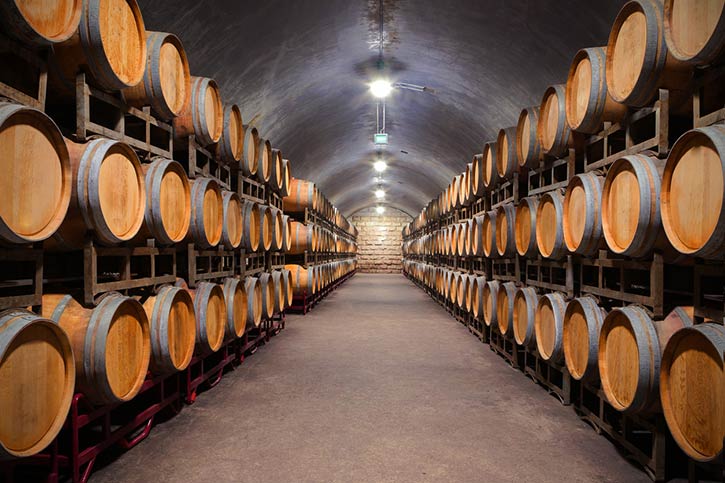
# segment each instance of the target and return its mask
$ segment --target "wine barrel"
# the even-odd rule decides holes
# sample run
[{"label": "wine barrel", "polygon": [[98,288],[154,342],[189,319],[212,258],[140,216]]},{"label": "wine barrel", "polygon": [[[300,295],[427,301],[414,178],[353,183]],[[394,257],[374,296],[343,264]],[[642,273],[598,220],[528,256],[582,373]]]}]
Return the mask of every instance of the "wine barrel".
[{"label": "wine barrel", "polygon": [[498,327],[497,318],[498,311],[497,308],[497,298],[500,287],[500,283],[494,279],[485,283],[482,290],[482,300],[484,323],[490,327]]},{"label": "wine barrel", "polygon": [[292,226],[293,220],[287,215],[282,215],[283,223],[283,240],[282,251],[289,252],[292,248]]},{"label": "wine barrel", "polygon": [[247,200],[243,200],[241,208],[243,228],[242,233],[242,241],[241,243],[247,252],[254,252],[258,251],[260,243],[260,216],[258,204],[252,201]]},{"label": "wine barrel", "polygon": [[470,206],[473,200],[471,193],[471,177],[470,173],[472,165],[469,162],[466,166],[466,170],[463,175],[462,182],[461,180],[462,186],[460,193],[461,203],[464,206]]},{"label": "wine barrel", "polygon": [[522,287],[517,290],[513,302],[513,335],[517,344],[524,346],[532,346],[535,340],[535,316],[539,298],[535,287]]},{"label": "wine barrel", "polygon": [[483,167],[483,154],[477,154],[473,156],[472,164],[470,162],[470,184],[471,196],[474,200],[482,197],[485,191],[483,181],[482,171]]},{"label": "wine barrel", "polygon": [[224,215],[222,193],[216,181],[211,178],[195,178],[191,184],[191,224],[187,238],[194,242],[199,248],[205,249],[217,246],[221,241],[224,228]]},{"label": "wine barrel", "polygon": [[173,119],[174,132],[178,139],[193,135],[199,144],[206,146],[216,143],[220,140],[224,126],[224,110],[218,85],[213,79],[191,76],[191,88],[183,109],[179,115]]},{"label": "wine barrel", "polygon": [[471,246],[470,250],[471,256],[478,257],[483,255],[483,216],[476,216],[472,219],[471,232]]},{"label": "wine barrel", "polygon": [[484,188],[488,190],[492,189],[498,182],[498,177],[496,168],[497,152],[497,143],[493,142],[484,143],[482,154],[482,168],[481,172],[483,181]]},{"label": "wine barrel", "polygon": [[484,312],[483,301],[483,290],[486,283],[486,277],[482,276],[475,276],[471,292],[471,311],[476,320],[482,320]]},{"label": "wine barrel", "polygon": [[294,289],[290,270],[285,268],[281,270],[282,274],[282,284],[284,288],[285,296],[285,309],[291,306],[293,302]]},{"label": "wine barrel", "polygon": [[566,117],[569,127],[575,131],[591,134],[597,133],[601,130],[604,121],[619,122],[626,116],[627,112],[626,106],[614,100],[608,92],[606,80],[606,47],[597,47],[579,50],[573,60],[568,75],[565,94]]},{"label": "wine barrel", "polygon": [[598,376],[598,367],[597,362],[600,332],[604,319],[607,315],[605,310],[598,306],[596,299],[590,296],[584,296],[569,301],[564,315],[563,338],[563,347],[566,365],[572,377],[576,380],[595,380]]},{"label": "wine barrel", "polygon": [[284,197],[289,196],[290,192],[291,174],[291,162],[286,159],[282,159],[282,166],[283,168],[282,173],[282,183],[280,191],[281,196]]},{"label": "wine barrel", "polygon": [[215,150],[217,159],[224,164],[236,166],[242,159],[245,146],[244,147],[245,134],[242,116],[239,107],[235,104],[227,104],[223,110],[223,118],[221,136]]},{"label": "wine barrel", "polygon": [[313,267],[306,269],[300,265],[289,264],[284,267],[290,271],[294,294],[301,295],[306,295],[310,296],[316,294],[316,283],[313,271]]},{"label": "wine barrel", "polygon": [[288,212],[302,212],[307,208],[315,211],[317,207],[316,202],[317,191],[314,183],[310,181],[294,178],[292,178],[290,184],[290,195],[283,198],[283,211]]},{"label": "wine barrel", "polygon": [[[67,88],[74,92],[76,74],[80,71],[81,64],[86,66],[95,83],[102,89],[114,91],[137,85],[142,81],[146,67],[147,48],[145,26],[136,0],[88,0],[83,2],[83,10],[77,31],[64,42],[54,45],[54,60],[58,72]],[[48,2],[43,2],[43,9]]]},{"label": "wine barrel", "polygon": [[275,285],[270,273],[263,272],[259,275],[259,279],[262,295],[262,315],[264,319],[271,319],[275,312],[275,308],[274,304],[275,298]]},{"label": "wine barrel", "polygon": [[274,222],[271,207],[267,205],[258,205],[259,209],[259,245],[260,251],[269,251],[272,245],[273,231],[273,224]]},{"label": "wine barrel", "polygon": [[147,298],[142,304],[149,321],[150,329],[151,354],[149,369],[156,375],[167,374],[186,369],[191,361],[194,350],[196,338],[196,323],[193,302],[187,290],[177,287],[166,285],[159,288],[155,294]]},{"label": "wine barrel", "polygon": [[496,216],[496,211],[488,211],[483,216],[482,229],[483,251],[485,257],[495,257],[498,255],[496,249],[496,227],[497,223]]},{"label": "wine barrel", "polygon": [[271,167],[272,159],[272,148],[271,141],[260,138],[258,142],[257,155],[257,169],[256,176],[258,181],[265,184],[269,183],[272,171]]},{"label": "wine barrel", "polygon": [[58,0],[38,2],[13,0],[0,3],[0,21],[4,32],[25,43],[43,46],[54,44],[68,40],[78,29],[83,6],[83,0]]},{"label": "wine barrel", "polygon": [[563,233],[565,246],[570,252],[587,256],[596,255],[603,242],[602,234],[601,213],[602,187],[605,178],[594,173],[590,172],[576,175],[570,180],[566,190],[563,205]]},{"label": "wine barrel", "polygon": [[515,219],[516,209],[513,203],[507,203],[498,207],[496,211],[496,220],[495,237],[496,251],[499,256],[506,258],[514,257],[516,254],[516,248],[515,231],[516,221]]},{"label": "wine barrel", "polygon": [[538,167],[543,153],[537,132],[539,119],[540,108],[536,106],[523,109],[520,113],[516,130],[516,149],[519,166],[524,168],[533,169]]},{"label": "wine barrel", "polygon": [[536,215],[536,241],[539,252],[544,258],[557,260],[564,257],[566,253],[566,247],[564,243],[563,228],[563,196],[559,190],[555,190],[544,194],[540,197]]},{"label": "wine barrel", "polygon": [[272,244],[271,246],[272,250],[279,251],[283,249],[285,233],[285,227],[284,227],[282,211],[274,207],[271,207],[272,225]]},{"label": "wine barrel", "polygon": [[449,250],[448,255],[455,256],[458,252],[458,235],[460,228],[458,224],[454,224],[449,226]]},{"label": "wine barrel", "polygon": [[461,308],[465,308],[466,298],[469,289],[468,285],[469,281],[467,274],[459,273],[458,275],[456,293],[456,298],[455,303]]},{"label": "wine barrel", "polygon": [[496,309],[497,315],[496,317],[499,330],[502,335],[509,335],[513,332],[514,302],[517,289],[515,282],[505,282],[507,283],[500,284],[496,298]]},{"label": "wine barrel", "polygon": [[73,178],[73,187],[72,200],[65,220],[54,236],[55,247],[61,249],[82,247],[84,243],[84,235],[87,230],[92,230],[98,243],[109,245],[113,245],[130,240],[136,236],[143,224],[146,204],[146,193],[143,173],[139,159],[133,149],[127,144],[107,139],[95,139],[86,144],[78,144],[66,140],[70,156]]},{"label": "wine barrel", "polygon": [[218,351],[221,347],[224,340],[228,317],[224,291],[221,285],[209,282],[199,282],[195,290],[190,291],[193,297],[197,327],[196,334],[196,353],[205,354]]},{"label": "wine barrel", "polygon": [[534,256],[537,250],[536,233],[536,215],[539,202],[538,197],[528,197],[522,198],[516,208],[515,219],[515,232],[514,236],[517,253],[522,256]]},{"label": "wine barrel", "polygon": [[224,190],[222,193],[223,217],[221,242],[226,248],[231,249],[239,248],[242,242],[243,232],[244,228],[242,214],[242,205],[239,196],[234,192]]},{"label": "wine barrel", "polygon": [[463,182],[463,175],[458,175],[454,177],[453,182],[454,188],[452,196],[452,208],[458,209],[462,207],[462,197],[465,190],[465,186]]},{"label": "wine barrel", "polygon": [[148,31],[146,35],[146,65],[143,80],[136,85],[123,89],[122,93],[125,100],[129,105],[139,108],[150,106],[156,116],[165,121],[169,121],[181,114],[191,89],[191,78],[187,56],[180,40],[174,34]]},{"label": "wine barrel", "polygon": [[244,133],[242,155],[240,162],[240,167],[244,175],[251,178],[256,176],[258,170],[259,144],[259,136],[258,131],[254,126],[244,125],[243,128]]},{"label": "wine barrel", "polygon": [[271,175],[270,176],[270,185],[273,191],[280,192],[282,188],[284,172],[282,154],[280,150],[276,149],[272,149],[272,152],[270,162]]},{"label": "wine barrel", "polygon": [[74,354],[76,373],[76,390],[82,392],[89,402],[97,405],[110,404],[131,400],[140,390],[148,369],[150,358],[150,345],[149,322],[143,307],[134,299],[110,292],[94,309],[85,309],[69,295],[43,294],[43,316],[54,321],[68,334]]},{"label": "wine barrel", "polygon": [[565,92],[565,85],[560,84],[548,87],[544,94],[540,107],[540,113],[537,128],[537,133],[539,142],[544,153],[557,157],[565,154],[572,142],[571,135],[571,130],[567,122],[566,115]]},{"label": "wine barrel", "polygon": [[617,254],[634,257],[647,256],[655,246],[661,232],[660,204],[661,174],[665,162],[654,157],[642,154],[621,157],[611,165],[604,182],[602,198],[602,228],[608,247]]},{"label": "wine barrel", "polygon": [[280,313],[285,310],[286,306],[287,294],[287,287],[283,278],[283,273],[279,270],[275,270],[271,273],[274,290],[274,313]]},{"label": "wine barrel", "polygon": [[687,85],[691,77],[691,70],[684,64],[676,60],[669,52],[665,40],[663,17],[664,13],[662,0],[632,0],[622,7],[615,20],[610,33],[607,47],[606,70],[606,79],[608,90],[615,101],[634,107],[644,107],[656,96],[659,88],[682,88]]},{"label": "wine barrel", "polygon": [[261,285],[257,277],[245,277],[244,281],[244,285],[247,298],[247,321],[256,328],[261,324],[262,312],[262,294]]},{"label": "wine barrel", "polygon": [[535,337],[538,351],[542,359],[554,362],[560,362],[564,356],[563,347],[563,322],[566,306],[566,302],[563,295],[557,292],[554,292],[542,295],[539,299],[535,315]]},{"label": "wine barrel", "polygon": [[183,167],[178,162],[160,157],[155,157],[150,164],[142,164],[145,179],[146,205],[144,217],[144,223],[136,236],[137,241],[153,238],[161,245],[172,245],[183,241],[187,236],[190,224],[191,210],[191,198],[189,181]]},{"label": "wine barrel", "polygon": [[514,173],[518,171],[517,138],[517,126],[500,129],[497,139],[496,160],[496,170],[500,180],[512,180]]},{"label": "wine barrel", "polygon": [[664,29],[667,47],[674,59],[694,65],[708,65],[723,57],[725,45],[725,4],[720,0],[706,2],[687,0],[664,0]]},{"label": "wine barrel", "polygon": [[666,235],[673,247],[682,254],[704,258],[721,258],[725,244],[725,126],[716,125],[690,131],[684,134],[673,146],[664,169],[661,193],[661,216]]},{"label": "wine barrel", "polygon": [[245,332],[248,316],[248,303],[247,292],[243,281],[238,278],[231,277],[223,280],[223,289],[226,311],[225,337],[230,340],[241,337]]},{"label": "wine barrel", "polygon": [[604,320],[599,339],[598,364],[603,391],[611,405],[619,411],[633,413],[653,412],[659,410],[659,384],[662,343],[677,330],[671,324],[682,326],[683,319],[676,317],[671,318],[664,337],[662,333],[662,327],[657,328],[644,308],[637,306],[614,308]]},{"label": "wine barrel", "polygon": [[468,237],[468,225],[465,223],[458,223],[458,234],[457,251],[456,256],[463,257],[468,255],[466,248],[466,244]]},{"label": "wine barrel", "polygon": [[723,441],[725,437],[725,378],[723,374],[725,346],[725,328],[719,323],[703,323],[680,330],[674,334],[665,347],[661,362],[660,385],[660,392],[663,411],[669,428],[675,440],[685,453],[694,460],[703,462],[720,461],[723,453]]},{"label": "wine barrel", "polygon": [[3,416],[0,420],[0,460],[31,456],[43,450],[53,441],[65,422],[74,393],[75,373],[73,354],[68,335],[53,322],[25,310],[12,309],[0,312],[0,385],[5,389],[0,397],[0,412]]},{"label": "wine barrel", "polygon": [[0,179],[0,240],[7,243],[23,244],[45,240],[57,230],[65,218],[70,204],[72,187],[72,174],[68,149],[58,127],[50,118],[40,111],[16,104],[0,102],[0,163],[3,175]]},{"label": "wine barrel", "polygon": [[465,221],[466,227],[466,233],[465,248],[464,253],[465,251],[466,256],[473,256],[477,255],[473,251],[473,236],[475,235],[476,223],[475,219],[472,218]]}]

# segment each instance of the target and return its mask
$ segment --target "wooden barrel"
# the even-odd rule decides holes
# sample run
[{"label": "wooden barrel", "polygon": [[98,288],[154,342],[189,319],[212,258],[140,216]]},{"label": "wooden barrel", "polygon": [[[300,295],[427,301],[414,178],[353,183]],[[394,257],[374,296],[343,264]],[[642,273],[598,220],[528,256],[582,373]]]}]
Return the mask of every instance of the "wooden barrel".
[{"label": "wooden barrel", "polygon": [[725,43],[725,4],[720,0],[705,2],[694,0],[664,0],[664,29],[667,46],[672,56],[677,60],[694,65],[709,65],[723,56]]},{"label": "wooden barrel", "polygon": [[267,205],[258,205],[259,211],[259,251],[269,251],[272,245],[273,231],[273,224],[274,222],[272,214],[271,207]]},{"label": "wooden barrel", "polygon": [[492,280],[485,283],[482,290],[482,300],[484,323],[490,327],[498,327],[497,317],[498,313],[497,308],[497,297],[499,292],[500,284],[497,280]]},{"label": "wooden barrel", "polygon": [[99,405],[116,403],[131,400],[140,390],[148,369],[150,357],[150,335],[148,318],[141,304],[134,299],[110,292],[94,309],[85,309],[69,295],[43,295],[43,316],[54,321],[68,334],[74,354],[76,373],[76,391],[82,392],[91,403]]},{"label": "wooden barrel", "polygon": [[241,206],[242,220],[242,237],[241,246],[248,252],[254,252],[258,251],[260,242],[260,218],[259,207],[257,203],[244,199]]},{"label": "wooden barrel", "polygon": [[192,76],[189,94],[182,111],[173,121],[175,135],[179,138],[194,135],[197,142],[203,146],[214,144],[220,140],[224,126],[224,110],[220,92],[216,81],[209,78]]},{"label": "wooden barrel", "polygon": [[149,105],[156,116],[163,120],[168,121],[181,114],[187,100],[191,87],[191,78],[187,56],[180,40],[174,34],[148,31],[146,35],[146,66],[143,80],[136,85],[123,89],[123,96],[127,103],[135,107],[142,108]]},{"label": "wooden barrel", "polygon": [[452,272],[449,280],[450,286],[448,292],[448,299],[451,303],[455,304],[457,303],[458,293],[459,280],[460,274],[459,272]]},{"label": "wooden barrel", "polygon": [[254,277],[245,277],[244,284],[247,300],[247,322],[257,328],[260,325],[262,316],[262,290],[258,278]]},{"label": "wooden barrel", "polygon": [[484,309],[483,302],[484,304],[483,290],[486,283],[486,277],[482,276],[476,276],[471,291],[471,310],[476,320],[483,320]]},{"label": "wooden barrel", "polygon": [[284,288],[285,294],[285,309],[292,305],[293,301],[294,288],[292,282],[291,271],[285,268],[281,270],[282,274],[282,284]]},{"label": "wooden barrel", "polygon": [[247,291],[242,280],[234,277],[224,279],[223,289],[226,311],[225,338],[232,340],[241,337],[245,331],[249,312],[247,299]]},{"label": "wooden barrel", "polygon": [[289,252],[292,248],[292,226],[293,220],[287,215],[282,215],[283,223],[283,234],[284,232],[282,251]]},{"label": "wooden barrel", "polygon": [[537,253],[536,230],[536,215],[538,208],[539,201],[537,197],[528,197],[522,198],[516,208],[515,219],[515,231],[514,235],[516,248],[517,253],[522,256],[533,256]]},{"label": "wooden barrel", "polygon": [[265,319],[270,319],[275,312],[274,302],[275,300],[275,288],[273,280],[270,273],[263,272],[259,275],[259,279],[262,295],[262,317]]},{"label": "wooden barrel", "polygon": [[286,306],[287,294],[287,288],[285,284],[281,270],[275,270],[271,272],[272,277],[272,281],[274,289],[274,313],[280,313],[285,310]]},{"label": "wooden barrel", "polygon": [[519,166],[524,168],[533,169],[538,167],[543,153],[537,132],[539,119],[540,108],[537,105],[523,109],[520,113],[516,130],[516,149]]},{"label": "wooden barrel", "polygon": [[725,346],[725,328],[719,323],[705,323],[682,329],[675,333],[665,347],[661,362],[660,391],[663,411],[670,430],[677,443],[689,457],[701,462],[720,461],[723,453],[723,442],[725,436],[725,378],[723,374]]},{"label": "wooden barrel", "polygon": [[221,163],[236,166],[242,159],[245,146],[244,147],[245,134],[242,116],[239,107],[235,104],[228,104],[224,107],[223,114],[223,121],[222,125],[221,136],[215,150],[217,158]]},{"label": "wooden barrel", "polygon": [[314,210],[317,208],[316,201],[317,190],[313,182],[296,178],[292,178],[290,184],[290,195],[283,198],[283,211],[288,212],[302,212],[307,208]]},{"label": "wooden barrel", "polygon": [[673,146],[664,169],[661,193],[661,216],[666,235],[673,247],[682,254],[704,258],[714,258],[721,257],[725,246],[725,128],[722,124],[688,131]]},{"label": "wooden barrel", "polygon": [[602,187],[605,178],[592,172],[575,175],[569,182],[566,191],[563,204],[563,233],[565,246],[570,252],[587,256],[596,255],[603,242],[602,234],[601,213]]},{"label": "wooden barrel", "polygon": [[575,131],[592,134],[597,133],[601,130],[604,121],[619,122],[626,116],[627,112],[626,106],[614,100],[608,92],[605,73],[606,69],[606,47],[596,47],[583,49],[577,52],[572,62],[568,75],[565,94],[566,116],[569,127]]},{"label": "wooden barrel", "polygon": [[143,172],[138,157],[132,148],[124,143],[107,139],[95,139],[86,144],[77,144],[67,140],[73,176],[73,186],[72,201],[65,219],[53,238],[59,248],[79,248],[83,246],[86,231],[91,230],[100,244],[113,245],[130,240],[136,236],[143,224],[146,205],[146,193]]},{"label": "wooden barrel", "polygon": [[72,173],[68,150],[59,129],[51,119],[40,111],[16,104],[0,102],[0,167],[4,174],[0,178],[0,240],[7,243],[30,243],[47,239],[59,228],[67,213],[71,198],[72,184]]},{"label": "wooden barrel", "polygon": [[471,195],[470,164],[467,164],[466,169],[462,176],[461,181],[461,185],[459,193],[460,203],[463,206],[469,206],[472,202]]},{"label": "wooden barrel", "polygon": [[462,207],[462,194],[465,189],[463,182],[463,175],[458,175],[454,177],[453,181],[452,202],[451,200],[452,208],[457,209]]},{"label": "wooden barrel", "polygon": [[500,284],[496,298],[496,308],[497,316],[496,315],[499,331],[504,335],[510,335],[513,331],[514,303],[517,288],[515,282],[505,282],[507,283]]},{"label": "wooden barrel", "polygon": [[272,189],[276,192],[280,192],[282,188],[284,172],[282,154],[280,150],[276,149],[272,149],[270,163],[270,167],[271,173],[269,182]]},{"label": "wooden barrel", "polygon": [[242,242],[243,232],[244,228],[242,214],[242,205],[239,196],[234,192],[222,190],[223,214],[222,235],[221,242],[226,248],[231,249],[239,248]]},{"label": "wooden barrel", "polygon": [[643,154],[623,156],[611,165],[604,182],[602,198],[602,228],[608,247],[617,254],[634,257],[646,256],[652,251],[661,233],[660,202],[661,174],[665,161]]},{"label": "wooden barrel", "polygon": [[537,128],[537,133],[539,142],[544,153],[557,157],[565,154],[571,144],[571,131],[566,118],[565,85],[560,84],[548,87],[544,94],[540,107],[540,113]]},{"label": "wooden barrel", "polygon": [[496,160],[496,169],[498,177],[502,180],[512,180],[514,173],[518,171],[517,138],[517,126],[500,129],[497,139]]},{"label": "wooden barrel", "polygon": [[449,248],[448,255],[455,256],[458,252],[458,235],[460,228],[459,224],[454,224],[449,226]]},{"label": "wooden barrel", "polygon": [[535,340],[535,316],[539,298],[535,287],[522,287],[517,290],[513,302],[513,335],[517,344],[524,346],[532,346]]},{"label": "wooden barrel", "polygon": [[499,256],[506,258],[514,257],[516,254],[516,243],[515,236],[516,218],[515,220],[516,209],[512,202],[499,206],[496,210],[496,221],[495,237],[496,251]]},{"label": "wooden barrel", "polygon": [[604,319],[607,315],[605,310],[598,306],[597,300],[590,296],[583,296],[569,301],[564,316],[563,339],[563,347],[566,365],[572,377],[577,380],[595,380],[598,376],[598,362],[599,336]]},{"label": "wooden barrel", "polygon": [[271,176],[272,150],[271,141],[260,138],[258,142],[257,155],[257,168],[256,177],[259,182],[267,184],[269,181]]},{"label": "wooden barrel", "polygon": [[483,216],[477,216],[472,219],[471,230],[471,241],[470,252],[471,256],[478,257],[483,255]]},{"label": "wooden barrel", "polygon": [[191,198],[189,181],[183,167],[178,162],[160,157],[155,157],[150,164],[143,164],[142,169],[145,175],[146,206],[143,225],[136,236],[136,240],[144,240],[153,237],[159,245],[172,245],[183,241],[187,236],[190,224],[191,210]]},{"label": "wooden barrel", "polygon": [[[136,0],[88,0],[83,2],[83,10],[77,32],[64,42],[54,45],[54,55],[58,68],[66,84],[74,91],[75,78],[82,64],[86,66],[94,81],[102,89],[114,91],[137,85],[142,81],[146,67],[147,48],[145,26]],[[42,2],[44,6],[49,2]]]},{"label": "wooden barrel", "polygon": [[285,233],[285,227],[284,227],[282,211],[274,207],[271,207],[272,225],[271,223],[272,231],[272,241],[271,250],[279,251],[283,249]]},{"label": "wooden barrel", "polygon": [[563,229],[563,196],[559,190],[555,190],[544,194],[540,197],[536,215],[536,241],[539,252],[544,258],[553,259],[559,259],[564,257],[566,253],[566,245],[564,244]]},{"label": "wooden barrel", "polygon": [[195,290],[191,291],[194,303],[197,328],[196,333],[196,353],[203,354],[219,351],[224,340],[228,317],[224,292],[221,285],[209,282],[199,282]]},{"label": "wooden barrel", "polygon": [[634,107],[644,107],[654,98],[661,87],[682,89],[687,86],[691,76],[691,71],[686,65],[676,60],[669,52],[665,40],[663,17],[664,13],[662,0],[632,0],[622,7],[613,24],[607,46],[606,71],[606,80],[609,92],[615,101]]},{"label": "wooden barrel", "polygon": [[53,441],[65,422],[74,393],[75,373],[73,354],[68,335],[53,322],[25,310],[12,309],[0,312],[0,384],[4,389],[0,402],[0,412],[3,416],[0,420],[0,460],[31,456],[43,450]]},{"label": "wooden barrel", "polygon": [[475,234],[476,222],[473,218],[465,221],[466,227],[466,234],[465,247],[464,251],[467,256],[475,256],[475,253],[473,251],[473,238]]},{"label": "wooden barrel", "polygon": [[195,178],[191,184],[191,221],[188,238],[200,248],[206,249],[217,246],[221,242],[224,225],[224,215],[222,193],[216,181],[211,178]]},{"label": "wooden barrel", "polygon": [[0,3],[0,19],[4,32],[23,42],[44,46],[66,41],[77,31],[83,7],[83,0],[58,0],[38,2],[34,1],[19,1],[15,0]]},{"label": "wooden barrel", "polygon": [[490,190],[498,184],[498,174],[496,169],[497,151],[497,143],[493,142],[484,143],[482,154],[482,168],[481,172],[485,190]]},{"label": "wooden barrel", "polygon": [[256,128],[248,125],[243,126],[244,133],[242,155],[240,162],[240,167],[244,175],[251,178],[256,176],[258,170],[259,144],[260,137]]},{"label": "wooden barrel", "polygon": [[300,265],[289,264],[284,267],[290,271],[294,294],[299,295],[314,295],[316,292],[316,286],[314,274],[312,268],[306,269]]},{"label": "wooden barrel", "polygon": [[468,237],[468,225],[465,223],[457,223],[458,231],[457,254],[460,258],[468,255],[466,248],[466,244]]},{"label": "wooden barrel", "polygon": [[496,211],[488,211],[483,216],[482,229],[483,251],[485,257],[497,257],[496,244],[496,227],[497,223],[496,216]]},{"label": "wooden barrel", "polygon": [[284,197],[289,196],[290,192],[291,174],[291,162],[286,159],[282,159],[282,185],[280,191],[281,196]]},{"label": "wooden barrel", "polygon": [[560,362],[564,356],[563,347],[563,322],[566,306],[566,302],[563,295],[557,292],[554,292],[542,295],[539,299],[535,315],[535,337],[538,351],[542,359],[554,362]]},{"label": "wooden barrel", "polygon": [[484,195],[484,188],[482,172],[483,166],[483,154],[477,154],[473,156],[472,163],[469,164],[470,168],[470,173],[469,177],[470,181],[470,193],[473,200],[480,198]]},{"label": "wooden barrel", "polygon": [[467,274],[459,273],[457,279],[456,298],[455,303],[461,308],[465,308],[466,302],[466,297],[468,293],[469,287],[468,288],[469,280]]},{"label": "wooden barrel", "polygon": [[193,355],[196,338],[196,322],[193,301],[188,291],[182,288],[166,285],[159,288],[155,294],[147,298],[143,303],[143,307],[149,320],[151,352],[149,368],[153,374],[167,374],[183,370],[188,367]]}]

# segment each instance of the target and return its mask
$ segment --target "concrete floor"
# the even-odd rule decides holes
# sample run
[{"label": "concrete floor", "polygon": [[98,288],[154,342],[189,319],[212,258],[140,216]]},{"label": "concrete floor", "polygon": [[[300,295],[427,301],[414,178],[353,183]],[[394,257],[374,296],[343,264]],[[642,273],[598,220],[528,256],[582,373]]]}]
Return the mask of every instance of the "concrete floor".
[{"label": "concrete floor", "polygon": [[578,419],[572,409],[564,406],[488,349],[421,291],[400,275],[360,275],[356,275],[306,316],[289,316],[287,329],[224,378],[217,387],[199,395],[197,402],[170,420],[156,427],[148,439],[94,474],[92,481],[183,482],[323,482],[557,481],[649,481],[642,472],[625,461],[612,444]]}]

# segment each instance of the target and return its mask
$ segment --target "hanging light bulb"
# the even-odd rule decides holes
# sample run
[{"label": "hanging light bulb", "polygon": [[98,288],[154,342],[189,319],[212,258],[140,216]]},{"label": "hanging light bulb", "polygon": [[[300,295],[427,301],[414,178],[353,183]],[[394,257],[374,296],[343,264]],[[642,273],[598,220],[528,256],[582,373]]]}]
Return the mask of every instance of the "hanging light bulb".
[{"label": "hanging light bulb", "polygon": [[373,96],[377,98],[385,98],[391,93],[393,86],[388,80],[380,79],[375,81],[370,84],[370,91]]},{"label": "hanging light bulb", "polygon": [[383,214],[385,211],[385,207],[383,206],[377,206],[376,209],[377,214]]},{"label": "hanging light bulb", "polygon": [[379,189],[375,191],[375,194],[376,198],[381,199],[385,197],[385,192],[381,189]]},{"label": "hanging light bulb", "polygon": [[379,160],[374,163],[374,168],[377,172],[381,172],[385,171],[387,167],[387,163],[383,161]]}]

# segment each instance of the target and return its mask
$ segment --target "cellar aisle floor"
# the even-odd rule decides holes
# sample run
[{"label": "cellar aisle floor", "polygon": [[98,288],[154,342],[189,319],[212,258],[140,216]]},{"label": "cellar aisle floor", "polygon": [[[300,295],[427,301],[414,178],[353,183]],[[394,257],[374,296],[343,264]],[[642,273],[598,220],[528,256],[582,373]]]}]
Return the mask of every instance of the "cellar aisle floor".
[{"label": "cellar aisle floor", "polygon": [[559,481],[649,481],[643,472],[627,463],[611,443],[578,419],[571,407],[566,407],[497,356],[402,275],[377,275],[357,274],[306,316],[289,316],[287,328],[234,371],[226,375],[217,387],[200,394],[195,404],[155,428],[147,440],[93,473],[92,482],[177,482],[324,482]]}]

